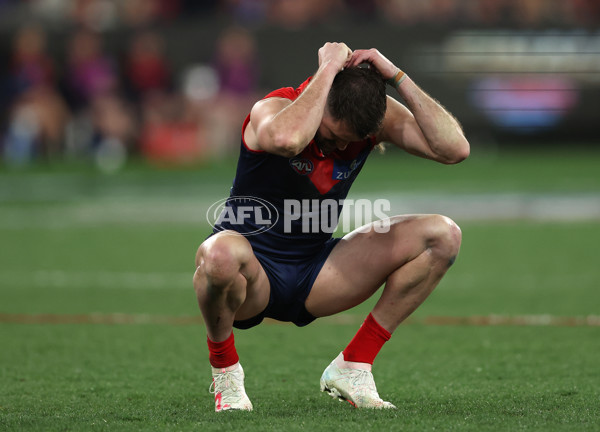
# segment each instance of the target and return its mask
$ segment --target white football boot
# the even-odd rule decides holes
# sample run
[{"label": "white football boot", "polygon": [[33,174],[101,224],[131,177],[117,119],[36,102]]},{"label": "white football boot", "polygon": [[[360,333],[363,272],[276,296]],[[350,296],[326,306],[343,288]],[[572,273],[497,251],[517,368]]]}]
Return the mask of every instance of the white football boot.
[{"label": "white football boot", "polygon": [[351,368],[344,368],[339,366],[343,360],[343,355],[341,352],[338,358],[334,359],[324,371],[320,380],[320,387],[322,392],[326,392],[332,397],[347,401],[353,406],[357,408],[388,409],[395,409],[396,407],[389,402],[383,401],[378,394],[371,370]]},{"label": "white football boot", "polygon": [[210,387],[209,392],[215,395],[215,411],[219,412],[227,410],[241,410],[252,411],[253,407],[245,391],[244,382],[244,370],[239,362],[229,367],[220,369],[212,367],[212,371],[213,381]]}]

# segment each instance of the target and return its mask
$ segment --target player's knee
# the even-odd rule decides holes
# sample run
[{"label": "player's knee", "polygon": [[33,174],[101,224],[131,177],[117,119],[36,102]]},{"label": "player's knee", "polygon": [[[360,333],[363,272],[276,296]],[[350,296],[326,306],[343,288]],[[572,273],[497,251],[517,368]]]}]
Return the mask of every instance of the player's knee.
[{"label": "player's knee", "polygon": [[456,223],[451,219],[445,216],[439,215],[433,215],[428,218],[427,240],[427,247],[431,248],[440,258],[447,259],[450,265],[453,263],[459,251],[462,238],[462,234],[460,229]]},{"label": "player's knee", "polygon": [[196,259],[196,266],[199,267],[202,273],[210,282],[213,286],[225,285],[229,284],[238,274],[241,266],[244,260],[246,245],[247,241],[240,236],[232,235],[218,235],[210,238],[200,246]]}]

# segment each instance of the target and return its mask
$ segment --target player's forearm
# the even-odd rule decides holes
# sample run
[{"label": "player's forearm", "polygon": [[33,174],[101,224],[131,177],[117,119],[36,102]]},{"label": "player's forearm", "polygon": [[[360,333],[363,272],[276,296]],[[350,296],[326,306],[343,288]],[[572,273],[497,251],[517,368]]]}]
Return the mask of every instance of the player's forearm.
[{"label": "player's forearm", "polygon": [[464,135],[461,127],[457,120],[437,102],[416,85],[408,76],[397,88],[399,93],[406,102],[408,107],[413,114],[432,152],[436,155],[438,160],[448,163],[456,163],[465,159],[469,154],[469,144]]},{"label": "player's forearm", "polygon": [[323,117],[328,94],[335,76],[338,72],[338,68],[328,64],[324,64],[319,69],[301,95],[291,104],[277,114],[270,123],[270,128],[278,147],[285,156],[294,156],[300,153],[310,142],[314,137]]}]

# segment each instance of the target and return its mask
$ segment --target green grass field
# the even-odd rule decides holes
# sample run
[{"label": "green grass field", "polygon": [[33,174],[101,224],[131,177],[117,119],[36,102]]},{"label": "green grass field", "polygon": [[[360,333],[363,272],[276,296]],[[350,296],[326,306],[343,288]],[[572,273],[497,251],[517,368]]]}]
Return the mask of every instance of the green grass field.
[{"label": "green grass field", "polygon": [[[195,250],[209,232],[204,213],[208,203],[226,196],[234,168],[230,161],[183,171],[153,169],[138,165],[108,177],[82,166],[38,167],[22,171],[0,170],[0,430],[138,431],[269,431],[296,430],[399,431],[458,430],[487,431],[600,431],[600,270],[598,266],[600,219],[579,214],[574,207],[572,220],[538,220],[530,217],[476,218],[455,219],[463,229],[463,245],[459,259],[435,292],[382,349],[373,371],[381,396],[397,405],[399,410],[382,412],[356,410],[319,392],[319,378],[326,365],[344,348],[370,309],[374,300],[336,317],[320,320],[305,328],[268,322],[254,329],[236,332],[236,344],[246,372],[246,387],[255,409],[252,413],[231,412],[216,414],[208,389],[211,378],[204,332],[191,285]],[[502,194],[574,196],[600,201],[599,152],[550,152],[542,156],[537,152],[475,155],[464,164],[448,167],[393,153],[372,158],[357,181],[355,193],[376,195],[397,190],[423,196],[440,193],[458,197]]]}]

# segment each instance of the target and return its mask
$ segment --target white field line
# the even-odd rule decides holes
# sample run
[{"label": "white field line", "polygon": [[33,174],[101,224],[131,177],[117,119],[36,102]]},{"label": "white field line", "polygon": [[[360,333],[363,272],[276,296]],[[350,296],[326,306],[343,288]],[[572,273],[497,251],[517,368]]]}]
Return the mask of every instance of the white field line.
[{"label": "white field line", "polygon": [[[400,193],[381,191],[376,194],[351,196],[353,200],[364,199],[370,200],[387,199],[390,203],[389,216],[397,214],[430,213],[444,214],[460,222],[474,220],[536,220],[559,221],[600,220],[600,194],[594,193],[562,195],[558,194],[504,193],[480,194],[464,194]],[[84,199],[72,202],[23,208],[0,205],[0,229],[20,229],[35,228],[64,229],[81,226],[160,224],[189,224],[200,226],[207,226],[206,213],[208,209],[218,198],[205,196],[201,197],[132,197],[104,198],[93,200]],[[355,214],[351,211],[350,216],[352,220]]]},{"label": "white field line", "polygon": [[[600,327],[600,316],[596,315],[580,316],[559,316],[547,314],[537,315],[494,315],[472,316],[439,316],[409,317],[402,325],[411,324],[429,325],[440,326],[450,325],[465,326],[575,326],[583,326]],[[348,314],[341,314],[336,316],[322,318],[323,321],[339,324],[361,324],[365,317]]]},{"label": "white field line", "polygon": [[[0,313],[0,324],[96,324],[113,325],[117,324],[142,325],[152,324],[157,325],[200,325],[204,322],[200,316],[175,316],[140,314],[110,313],[104,314],[97,313],[87,314],[37,314],[15,313]],[[453,316],[433,316],[407,319],[403,325],[450,326],[531,326],[554,327],[600,327],[600,316],[595,315],[576,317],[545,315],[489,315],[487,316],[469,316],[465,317]],[[362,323],[364,316],[345,314],[319,319],[316,323],[340,325],[353,325],[358,326]],[[289,323],[283,323],[267,318],[264,323],[268,325],[281,325],[294,326]]]},{"label": "white field line", "polygon": [[[382,198],[389,200],[391,205],[390,214],[436,213],[443,214],[459,221],[482,220],[514,220],[557,221],[600,220],[600,194],[594,193],[561,195],[561,194],[510,193],[468,194],[409,194],[383,193]],[[355,198],[368,198],[369,195]]]},{"label": "white field line", "polygon": [[[116,271],[80,271],[53,269],[24,271],[0,269],[0,291],[44,288],[85,290],[89,288],[100,289],[130,290],[191,289],[194,271],[186,272],[164,272]],[[550,287],[561,287],[575,284],[579,286],[592,286],[598,284],[598,275],[587,273],[562,273],[560,274],[547,274],[531,275],[525,274],[505,275],[504,283],[509,283],[511,287],[524,291],[536,290],[539,286]],[[457,292],[470,291],[475,287],[479,287],[482,283],[481,279],[469,274],[463,274],[458,278],[454,278],[452,282],[452,291]]]},{"label": "white field line", "polygon": [[[141,272],[40,270],[26,271],[0,271],[0,292],[36,290],[41,289],[84,291],[92,290],[121,291],[125,290],[144,291],[166,290],[191,291],[193,272]],[[424,324],[473,325],[584,325],[598,326],[599,317],[566,317],[543,314],[541,315],[523,315],[515,316],[495,315],[472,317],[442,317],[410,318],[408,322]],[[597,279],[594,275],[570,274],[550,275],[530,277],[521,275],[510,278],[510,286],[521,291],[530,291],[540,286],[551,287],[575,284],[581,286],[591,286],[597,284]],[[82,322],[139,323],[186,323],[190,321],[195,324],[198,318],[190,317],[178,317],[174,318],[157,316],[108,314],[108,315],[85,315]],[[452,291],[457,293],[471,290],[482,283],[481,279],[463,275],[453,282]],[[363,318],[347,313],[331,317],[323,318],[323,321],[344,324],[360,324]],[[40,318],[30,318],[36,320],[48,321],[80,320],[77,316],[69,318],[44,318],[45,315]]]},{"label": "white field line", "polygon": [[193,271],[188,272],[138,272],[90,271],[34,270],[29,272],[19,271],[0,271],[0,290],[44,287],[49,288],[66,288],[85,289],[89,288],[146,290],[167,289],[192,289]]},{"label": "white field line", "polygon": [[[0,271],[0,290],[4,291],[29,288],[76,289],[81,290],[92,288],[121,290],[125,289],[138,290],[184,289],[191,290],[193,272],[142,272],[90,271],[34,270],[29,272],[23,271]],[[458,316],[444,316],[412,317],[407,320],[407,324],[438,325],[495,326],[600,326],[600,316],[595,315],[570,317],[544,314],[540,315],[495,315],[462,317]],[[105,324],[162,324],[175,325],[202,324],[200,316],[168,316],[141,314],[84,314],[78,315],[42,314],[18,314],[0,313],[0,323],[17,323],[68,324],[72,323]],[[323,323],[360,325],[364,317],[347,313],[320,319]],[[476,279],[465,279],[457,287],[478,284]],[[528,280],[514,279],[516,283],[526,288],[531,285]],[[556,276],[549,275],[547,283],[557,283]],[[564,280],[573,283],[574,275],[564,275]],[[265,321],[272,324],[278,322],[271,320]]]}]

